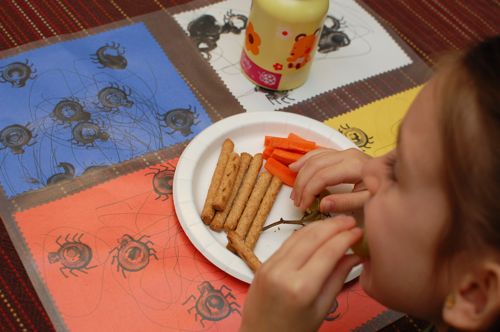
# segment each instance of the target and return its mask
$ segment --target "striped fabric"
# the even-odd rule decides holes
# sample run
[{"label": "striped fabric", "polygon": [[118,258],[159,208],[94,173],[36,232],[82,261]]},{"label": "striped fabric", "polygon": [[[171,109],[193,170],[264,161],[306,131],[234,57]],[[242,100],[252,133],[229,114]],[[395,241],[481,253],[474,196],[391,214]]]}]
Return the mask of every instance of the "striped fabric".
[{"label": "striped fabric", "polygon": [[[364,3],[376,13],[384,24],[393,29],[426,63],[433,65],[443,52],[460,49],[475,41],[500,32],[500,4],[498,0],[364,0]],[[173,6],[187,3],[191,0],[82,0],[78,1],[64,0],[41,1],[37,0],[0,0],[0,50],[12,49],[21,52],[24,44],[68,33],[81,31],[104,24],[125,19],[157,10],[168,10]],[[52,331],[53,327],[47,315],[42,307],[2,223],[0,225],[0,331]],[[385,329],[385,331],[420,331],[424,325],[417,321],[407,318]],[[363,101],[363,95],[347,97]]]}]

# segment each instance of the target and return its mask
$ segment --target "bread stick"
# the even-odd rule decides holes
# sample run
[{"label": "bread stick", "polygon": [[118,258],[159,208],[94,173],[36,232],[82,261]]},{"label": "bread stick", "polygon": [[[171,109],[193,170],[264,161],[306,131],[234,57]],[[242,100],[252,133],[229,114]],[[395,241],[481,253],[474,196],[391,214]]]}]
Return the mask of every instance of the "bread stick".
[{"label": "bread stick", "polygon": [[232,152],[230,156],[225,168],[224,173],[215,197],[212,204],[213,208],[217,211],[223,211],[227,204],[228,199],[231,194],[238,172],[240,164],[240,157],[238,153]]},{"label": "bread stick", "polygon": [[222,230],[227,217],[233,205],[234,200],[236,196],[243,181],[245,175],[249,167],[252,156],[244,151],[240,156],[240,165],[236,179],[233,186],[231,194],[223,211],[217,211],[209,227],[213,230],[218,231]]},{"label": "bread stick", "polygon": [[201,218],[205,224],[209,224],[214,216],[215,211],[212,205],[214,199],[221,181],[225,167],[230,155],[234,148],[234,143],[229,139],[225,139],[222,146],[217,163],[216,167],[213,174],[206,198],[203,209],[201,213]]},{"label": "bread stick", "polygon": [[273,176],[270,184],[261,202],[257,212],[254,218],[245,240],[245,245],[251,250],[253,250],[258,239],[261,233],[262,229],[269,214],[279,192],[282,186],[282,182],[277,176]]},{"label": "bread stick", "polygon": [[228,234],[228,245],[231,245],[235,250],[237,254],[238,254],[254,273],[257,271],[262,264],[253,251],[248,248],[245,244],[242,238],[234,231],[230,231]]},{"label": "bread stick", "polygon": [[255,216],[262,200],[269,186],[271,180],[273,176],[269,172],[265,171],[259,174],[256,184],[252,191],[245,208],[241,216],[235,231],[243,239],[245,239],[248,231]]},{"label": "bread stick", "polygon": [[255,184],[257,177],[262,166],[263,159],[261,153],[256,153],[253,157],[250,163],[248,170],[245,175],[242,183],[238,191],[228,216],[224,225],[224,229],[227,231],[235,229],[239,219],[244,210],[247,201]]}]

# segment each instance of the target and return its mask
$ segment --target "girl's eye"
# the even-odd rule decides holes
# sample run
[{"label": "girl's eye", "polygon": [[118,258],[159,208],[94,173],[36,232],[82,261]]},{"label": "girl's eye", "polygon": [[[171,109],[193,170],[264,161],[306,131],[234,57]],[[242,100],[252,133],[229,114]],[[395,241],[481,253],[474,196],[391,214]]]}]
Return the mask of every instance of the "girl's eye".
[{"label": "girl's eye", "polygon": [[397,178],[395,168],[397,160],[397,156],[395,152],[391,153],[389,153],[384,159],[385,165],[387,169],[387,174],[390,179],[395,182],[397,182]]}]

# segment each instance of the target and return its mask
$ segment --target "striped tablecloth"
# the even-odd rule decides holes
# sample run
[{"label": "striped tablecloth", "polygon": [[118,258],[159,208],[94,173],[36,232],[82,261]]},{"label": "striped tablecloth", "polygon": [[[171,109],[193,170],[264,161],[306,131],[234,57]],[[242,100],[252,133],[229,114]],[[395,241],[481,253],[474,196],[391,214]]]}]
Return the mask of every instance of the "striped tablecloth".
[{"label": "striped tablecloth", "polygon": [[[378,15],[380,20],[413,49],[415,53],[429,65],[433,65],[442,53],[463,48],[470,43],[500,32],[500,3],[496,0],[364,0],[364,3]],[[84,31],[105,24],[160,10],[171,11],[174,6],[187,4],[191,0],[111,0],[107,1],[91,0],[80,1],[60,0],[43,1],[27,0],[0,0],[0,51],[23,52],[25,44],[36,41],[42,41],[68,33]],[[27,330],[52,331],[53,327],[33,288],[3,224],[0,224],[0,330],[5,331]],[[383,329],[387,331],[420,331],[424,324],[408,316]],[[329,100],[353,108],[352,99],[363,101],[363,97],[358,89],[344,95],[338,94]]]}]

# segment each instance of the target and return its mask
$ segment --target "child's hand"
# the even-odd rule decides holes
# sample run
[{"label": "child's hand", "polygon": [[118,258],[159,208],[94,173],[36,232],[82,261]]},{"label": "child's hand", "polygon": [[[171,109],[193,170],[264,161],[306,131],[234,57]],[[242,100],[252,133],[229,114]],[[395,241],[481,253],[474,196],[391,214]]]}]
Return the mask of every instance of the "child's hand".
[{"label": "child's hand", "polygon": [[362,230],[355,227],[355,219],[345,216],[341,216],[315,222],[295,232],[259,269],[250,288],[244,307],[241,331],[316,331],[329,312],[350,270],[356,265],[360,263],[360,257],[345,254],[348,248],[354,244],[362,236]]},{"label": "child's hand", "polygon": [[291,198],[294,200],[294,204],[302,210],[308,208],[319,193],[327,187],[342,184],[355,184],[353,192],[349,193],[338,193],[329,195],[322,199],[320,206],[321,212],[347,212],[354,211],[361,208],[369,196],[362,182],[362,173],[363,165],[371,158],[360,150],[352,149],[340,151],[329,149],[317,149],[308,153],[296,162],[289,165],[292,170],[298,172]]}]

